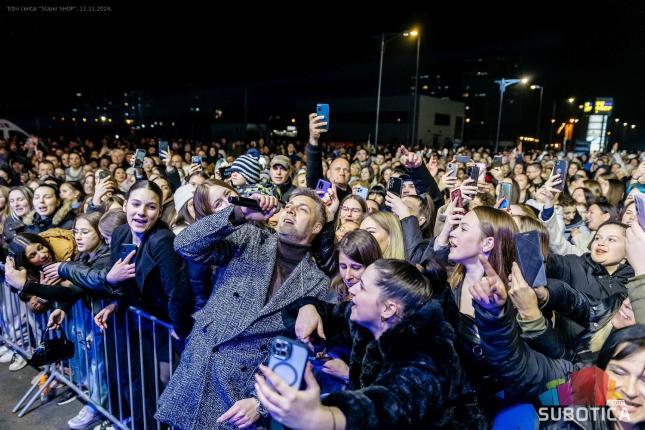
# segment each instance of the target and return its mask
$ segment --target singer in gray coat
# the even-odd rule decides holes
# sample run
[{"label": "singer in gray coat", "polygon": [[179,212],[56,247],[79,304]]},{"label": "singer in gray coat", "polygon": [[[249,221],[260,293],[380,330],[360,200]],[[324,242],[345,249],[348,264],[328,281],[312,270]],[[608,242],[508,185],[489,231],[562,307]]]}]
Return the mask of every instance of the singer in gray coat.
[{"label": "singer in gray coat", "polygon": [[[236,227],[230,221],[241,208],[229,206],[192,224],[175,238],[175,250],[184,257],[206,265],[216,259],[224,244],[229,247],[230,262],[221,268],[206,306],[194,315],[195,323],[177,369],[159,400],[156,419],[183,430],[233,429],[242,424],[254,422],[249,428],[264,428],[266,421],[255,410],[254,375],[257,371],[257,366],[268,359],[270,343],[276,335],[286,334],[281,315],[282,310],[305,296],[324,298],[329,289],[329,279],[316,265],[309,252],[311,242],[320,231],[325,221],[325,208],[312,190],[300,188],[293,192],[287,205],[282,211],[275,234],[246,223]],[[237,409],[246,409],[248,414],[234,413]],[[228,411],[227,420],[217,420]],[[239,401],[244,402],[244,408],[238,408]]]}]

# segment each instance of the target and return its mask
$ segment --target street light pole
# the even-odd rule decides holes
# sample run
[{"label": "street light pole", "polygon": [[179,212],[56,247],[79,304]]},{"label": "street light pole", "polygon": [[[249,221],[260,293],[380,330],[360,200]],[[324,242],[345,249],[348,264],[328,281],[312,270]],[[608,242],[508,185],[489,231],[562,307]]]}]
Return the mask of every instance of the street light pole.
[{"label": "street light pole", "polygon": [[415,84],[414,97],[413,120],[412,144],[411,147],[412,149],[416,145],[418,138],[418,118],[419,102],[418,98],[419,94],[418,88],[419,86],[420,46],[421,42],[421,38],[420,34],[417,34],[417,40],[416,63]]},{"label": "street light pole", "polygon": [[542,110],[543,94],[543,86],[539,85],[531,85],[531,90],[538,89],[540,90],[539,104],[538,107],[537,120],[535,137],[539,140],[540,138],[540,132],[541,114]]},{"label": "street light pole", "polygon": [[375,149],[378,142],[379,125],[380,107],[381,98],[382,76],[384,55],[385,45],[385,33],[381,33],[381,39],[380,58],[379,67],[378,88],[377,95],[376,118],[375,126],[374,139],[374,147]]},{"label": "street light pole", "polygon": [[[379,74],[377,94],[376,119],[374,137],[374,147],[377,147],[379,132],[380,110],[381,98],[382,78],[385,46],[389,42],[399,37],[418,36],[417,31],[405,31],[407,32],[389,33],[381,33],[380,39],[381,39],[379,70]],[[419,47],[417,45],[417,82],[418,80],[418,69]]]},{"label": "street light pole", "polygon": [[528,79],[507,79],[503,78],[499,80],[494,81],[499,85],[500,91],[500,101],[498,115],[497,130],[496,137],[494,153],[498,152],[499,145],[500,131],[502,114],[503,100],[504,94],[507,87],[521,82],[524,83],[528,82]]}]

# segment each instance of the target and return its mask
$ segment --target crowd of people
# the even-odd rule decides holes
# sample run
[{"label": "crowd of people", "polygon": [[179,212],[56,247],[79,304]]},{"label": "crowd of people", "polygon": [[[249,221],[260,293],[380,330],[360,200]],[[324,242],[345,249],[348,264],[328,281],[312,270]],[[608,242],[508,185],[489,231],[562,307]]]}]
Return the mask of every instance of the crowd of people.
[{"label": "crowd of people", "polygon": [[[437,148],[337,143],[325,140],[326,118],[311,113],[307,142],[198,142],[157,138],[84,140],[39,138],[0,140],[0,221],[5,298],[16,294],[32,314],[47,316],[42,324],[58,330],[69,318],[71,306],[84,306],[91,315],[71,322],[109,349],[120,343],[101,338],[114,319],[131,305],[172,325],[172,338],[158,354],[178,358],[160,363],[161,396],[147,392],[145,414],[125,410],[134,429],[157,422],[178,429],[268,428],[277,424],[296,429],[434,429],[537,428],[538,418],[542,427],[626,430],[645,427],[645,214],[636,208],[645,196],[645,152],[611,151],[588,154],[518,147],[496,154],[485,148]],[[588,368],[600,368],[607,380],[599,389],[584,387],[607,401],[572,405],[600,406],[606,413],[580,421],[544,414],[544,393]],[[287,336],[312,350],[300,387],[295,387],[267,366],[275,337]],[[103,354],[91,354],[93,384],[103,387],[68,423],[71,429],[90,428],[104,419],[95,406],[106,407],[117,382],[105,371]],[[538,232],[544,277],[536,286],[521,267],[516,237],[526,232]],[[28,365],[26,358],[5,344],[0,349],[0,361],[16,372]],[[152,336],[142,335],[144,363],[154,363]],[[17,324],[2,305],[3,335]],[[161,336],[156,325],[143,325],[144,332]],[[554,171],[559,160],[567,160],[566,171]]]}]

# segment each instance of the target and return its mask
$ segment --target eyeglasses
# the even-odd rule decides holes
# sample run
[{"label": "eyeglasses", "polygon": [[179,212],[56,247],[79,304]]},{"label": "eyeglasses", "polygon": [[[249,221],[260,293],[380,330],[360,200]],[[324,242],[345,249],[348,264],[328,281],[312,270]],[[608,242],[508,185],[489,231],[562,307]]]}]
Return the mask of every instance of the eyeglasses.
[{"label": "eyeglasses", "polygon": [[91,233],[91,230],[87,229],[72,229],[71,232],[75,235],[79,234],[83,236],[86,236]]},{"label": "eyeglasses", "polygon": [[344,206],[340,208],[342,212],[349,212],[353,214],[358,214],[362,213],[362,209],[360,208],[351,208]]}]

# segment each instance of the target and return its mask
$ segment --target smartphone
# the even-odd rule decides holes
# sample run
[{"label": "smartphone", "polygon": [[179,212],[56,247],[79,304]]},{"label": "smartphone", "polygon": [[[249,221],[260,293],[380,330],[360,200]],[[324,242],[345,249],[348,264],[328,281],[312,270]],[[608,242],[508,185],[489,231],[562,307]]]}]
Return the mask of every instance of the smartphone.
[{"label": "smartphone", "polygon": [[168,141],[163,140],[159,140],[158,145],[158,151],[160,156],[162,152],[164,152],[168,153],[169,149],[169,146]]},{"label": "smartphone", "polygon": [[556,189],[561,193],[564,189],[565,184],[568,171],[568,160],[557,160],[552,172],[552,176],[558,174],[562,182],[554,187]]},{"label": "smartphone", "polygon": [[100,170],[98,176],[100,180],[101,180],[106,178],[110,176],[110,172],[109,172],[105,170]]},{"label": "smartphone", "polygon": [[544,259],[540,237],[540,233],[536,230],[515,234],[515,244],[517,261],[525,281],[533,288],[546,285],[546,279]]},{"label": "smartphone", "polygon": [[300,389],[303,381],[304,373],[309,356],[309,352],[305,344],[282,336],[278,336],[272,340],[268,365],[271,370],[276,373],[291,387],[296,389]]},{"label": "smartphone", "polygon": [[455,159],[457,163],[465,164],[471,161],[470,157],[461,155],[456,155]]},{"label": "smartphone", "polygon": [[135,167],[142,167],[144,159],[146,155],[146,151],[142,149],[136,149],[135,154],[134,168]]},{"label": "smartphone", "polygon": [[359,196],[366,200],[368,196],[368,188],[362,187],[357,187],[355,190],[355,195]]},{"label": "smartphone", "polygon": [[464,206],[463,198],[460,189],[457,188],[450,192],[450,199],[453,203],[454,207],[459,208],[463,208]]},{"label": "smartphone", "polygon": [[329,118],[329,104],[322,104],[320,103],[316,105],[316,112],[318,116],[323,116],[324,120],[327,124],[326,125],[321,127],[322,129],[329,130],[330,119]]},{"label": "smartphone", "polygon": [[233,196],[229,196],[228,198],[228,202],[234,205],[260,210],[260,208],[259,204],[256,200],[249,198]]},{"label": "smartphone", "polygon": [[396,194],[397,196],[401,196],[402,190],[402,186],[403,182],[402,178],[398,177],[391,177],[388,182],[387,191]]},{"label": "smartphone", "polygon": [[[137,245],[133,244],[121,244],[119,249],[120,253],[120,259],[123,261],[133,250],[137,251]],[[134,261],[134,257],[130,260],[131,265]],[[135,255],[136,257],[136,252]]]},{"label": "smartphone", "polygon": [[479,167],[477,166],[469,166],[467,170],[467,176],[474,181],[475,185],[478,183],[479,177]]},{"label": "smartphone", "polygon": [[222,179],[223,180],[227,179],[231,176],[232,172],[231,173],[230,167],[221,167],[217,170],[219,170],[220,176]]},{"label": "smartphone", "polygon": [[503,163],[503,156],[499,155],[495,155],[492,162],[492,167],[501,167]]},{"label": "smartphone", "polygon": [[456,163],[448,163],[447,166],[448,171],[451,172],[449,176],[452,177],[456,177],[458,168],[458,164]]},{"label": "smartphone", "polygon": [[475,164],[479,169],[478,183],[479,182],[485,182],[485,178],[487,171],[487,167],[486,163],[479,162]]},{"label": "smartphone", "polygon": [[507,209],[511,202],[512,188],[512,184],[507,182],[502,182],[500,185],[500,191],[498,196],[498,200],[504,199],[500,204],[499,209]]},{"label": "smartphone", "polygon": [[641,228],[645,231],[645,195],[639,193],[634,195],[634,201],[637,215],[637,219]]},{"label": "smartphone", "polygon": [[200,156],[192,156],[192,162],[193,164],[197,164],[201,165],[202,161],[202,157]]},{"label": "smartphone", "polygon": [[317,184],[316,189],[317,194],[321,197],[325,195],[327,192],[332,186],[330,182],[322,179],[319,179]]}]

